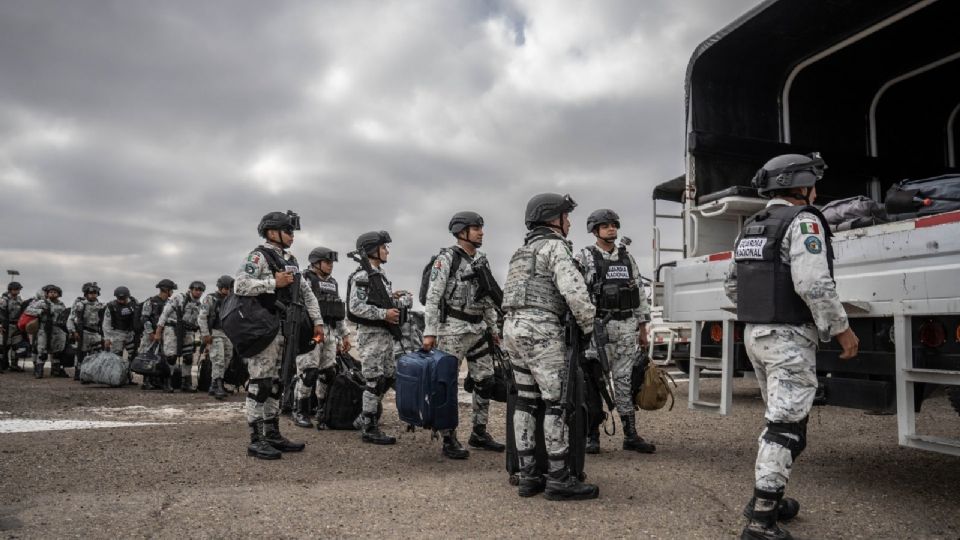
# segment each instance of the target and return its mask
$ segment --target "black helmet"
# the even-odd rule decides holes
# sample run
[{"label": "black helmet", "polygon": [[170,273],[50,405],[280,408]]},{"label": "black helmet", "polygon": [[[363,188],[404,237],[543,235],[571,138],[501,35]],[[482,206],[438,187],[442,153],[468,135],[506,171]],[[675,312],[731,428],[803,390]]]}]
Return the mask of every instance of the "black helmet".
[{"label": "black helmet", "polygon": [[758,189],[759,196],[767,196],[771,191],[802,187],[813,187],[817,181],[821,179],[827,166],[817,152],[808,155],[792,154],[786,154],[778,156],[768,161],[755,175],[752,180],[751,185]]},{"label": "black helmet", "polygon": [[611,223],[615,224],[618,229],[620,228],[620,219],[618,214],[612,210],[608,209],[598,209],[590,214],[587,219],[587,229],[589,233],[594,233],[597,228],[602,224]]},{"label": "black helmet", "polygon": [[60,297],[61,296],[63,295],[62,289],[59,286],[51,284],[48,284],[42,288],[43,293],[47,293],[51,291],[56,291]]},{"label": "black helmet", "polygon": [[203,282],[199,281],[195,281],[191,282],[188,288],[191,289],[199,289],[201,292],[205,291],[206,286]]},{"label": "black helmet", "polygon": [[320,246],[315,248],[309,253],[308,258],[310,264],[315,264],[320,261],[338,262],[338,253],[335,251],[325,247]]},{"label": "black helmet", "polygon": [[159,289],[164,289],[175,290],[178,288],[176,284],[172,280],[168,279],[163,279],[157,283],[155,287]]},{"label": "black helmet", "polygon": [[229,275],[222,275],[217,279],[216,286],[219,289],[228,288],[232,288],[234,283],[234,278]]},{"label": "black helmet", "polygon": [[482,227],[484,224],[484,220],[478,213],[470,211],[461,211],[453,215],[448,224],[448,230],[455,236],[464,230],[471,226],[475,226]]},{"label": "black helmet", "polygon": [[125,298],[130,296],[130,291],[127,287],[123,286],[118,286],[114,291],[114,296],[117,298]]},{"label": "black helmet", "polygon": [[375,252],[382,245],[392,242],[392,239],[387,231],[372,231],[361,234],[357,239],[356,244],[357,251],[367,255]]},{"label": "black helmet", "polygon": [[568,195],[562,195],[554,193],[542,193],[532,197],[527,204],[525,215],[525,223],[528,230],[533,229],[536,225],[548,222],[561,216],[562,214],[571,212],[577,205],[575,201]]},{"label": "black helmet", "polygon": [[22,286],[19,282],[13,281],[8,284],[7,289],[8,291],[17,290],[22,290]]},{"label": "black helmet", "polygon": [[271,212],[263,216],[258,226],[258,234],[262,237],[266,238],[266,232],[269,230],[287,230],[289,231],[300,230],[300,222],[299,215],[289,210],[285,213],[279,212]]},{"label": "black helmet", "polygon": [[96,282],[90,282],[82,284],[82,293],[85,295],[90,293],[94,293],[99,294],[101,289]]}]

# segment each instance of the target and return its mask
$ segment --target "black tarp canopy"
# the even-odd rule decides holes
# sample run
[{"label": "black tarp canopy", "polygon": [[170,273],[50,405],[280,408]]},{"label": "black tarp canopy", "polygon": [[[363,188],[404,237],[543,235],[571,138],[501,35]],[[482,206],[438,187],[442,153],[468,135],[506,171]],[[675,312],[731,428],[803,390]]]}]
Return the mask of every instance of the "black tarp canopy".
[{"label": "black tarp canopy", "polygon": [[686,186],[686,175],[681,175],[677,177],[660,184],[654,188],[653,195],[653,200],[661,200],[679,203],[683,203],[683,197]]},{"label": "black tarp canopy", "polygon": [[949,120],[960,106],[960,42],[957,38],[960,0],[766,0],[700,45],[688,64],[686,85],[688,174],[693,175],[697,197],[736,185],[745,185],[766,160],[780,153],[820,151],[830,167],[818,188],[822,201],[869,192],[869,186],[876,181],[882,194],[897,179],[930,176],[952,171],[947,157],[952,153],[960,159],[960,118],[952,122],[953,134],[948,133]]}]

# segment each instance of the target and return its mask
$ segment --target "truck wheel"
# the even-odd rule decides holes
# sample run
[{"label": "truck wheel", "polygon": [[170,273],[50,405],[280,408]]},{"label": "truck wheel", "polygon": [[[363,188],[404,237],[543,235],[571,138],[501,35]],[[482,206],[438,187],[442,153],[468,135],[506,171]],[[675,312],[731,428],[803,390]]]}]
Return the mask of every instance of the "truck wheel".
[{"label": "truck wheel", "polygon": [[955,411],[960,415],[960,387],[952,387],[947,390],[948,397]]}]

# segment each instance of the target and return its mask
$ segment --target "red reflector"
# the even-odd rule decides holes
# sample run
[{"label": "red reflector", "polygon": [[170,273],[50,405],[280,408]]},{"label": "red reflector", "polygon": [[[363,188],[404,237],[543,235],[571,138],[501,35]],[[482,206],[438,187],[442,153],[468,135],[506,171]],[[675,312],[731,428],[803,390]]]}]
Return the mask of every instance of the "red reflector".
[{"label": "red reflector", "polygon": [[710,336],[711,340],[715,343],[721,343],[723,339],[723,329],[720,323],[712,323],[710,330]]},{"label": "red reflector", "polygon": [[918,219],[915,224],[915,228],[919,228],[930,227],[948,223],[960,222],[960,212],[948,212],[950,213],[939,214]]},{"label": "red reflector", "polygon": [[945,343],[946,339],[944,326],[939,322],[932,320],[928,320],[922,324],[919,330],[919,339],[924,346],[935,348],[941,347]]},{"label": "red reflector", "polygon": [[[712,262],[715,261],[726,260],[732,258],[732,252],[728,251],[729,252],[724,252],[720,253],[712,254],[708,256],[708,260]],[[960,218],[957,219],[960,220]]]}]

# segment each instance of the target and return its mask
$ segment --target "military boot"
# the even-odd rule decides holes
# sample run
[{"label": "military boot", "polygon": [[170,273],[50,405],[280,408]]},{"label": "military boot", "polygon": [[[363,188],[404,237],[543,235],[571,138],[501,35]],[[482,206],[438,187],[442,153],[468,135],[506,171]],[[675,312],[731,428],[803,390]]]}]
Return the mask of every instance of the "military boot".
[{"label": "military boot", "polygon": [[441,451],[442,455],[450,459],[460,460],[469,458],[469,451],[464,448],[458,439],[455,430],[452,430],[443,436],[442,449]]},{"label": "military boot", "polygon": [[[783,497],[780,501],[777,508],[778,517],[778,521],[782,522],[791,520],[798,515],[800,507],[799,502],[795,499],[787,497]],[[748,519],[752,519],[754,509],[757,497],[753,496],[744,508],[742,515]]]},{"label": "military boot", "polygon": [[588,454],[600,454],[600,440],[599,427],[593,427],[589,431],[585,448],[585,452]]},{"label": "military boot", "polygon": [[328,427],[325,422],[325,400],[318,400],[317,409],[315,417],[315,426],[318,431],[322,431],[328,429]]},{"label": "military boot", "polygon": [[635,424],[635,414],[631,414],[621,416],[621,421],[623,428],[624,437],[622,449],[627,450],[650,454],[655,453],[656,449],[655,445],[646,441],[637,434]]},{"label": "military boot", "polygon": [[5,372],[10,368],[9,357],[9,349],[6,347],[0,347],[0,372]]},{"label": "military boot", "polygon": [[304,428],[310,428],[314,427],[309,417],[310,397],[298,399],[295,403],[295,406],[292,415],[292,421],[296,426]]},{"label": "military boot", "polygon": [[741,540],[789,540],[793,538],[788,531],[779,527],[778,522],[778,509],[783,497],[783,492],[771,492],[755,489],[754,496],[754,504],[749,522],[744,528],[740,536]]},{"label": "military boot", "polygon": [[266,460],[281,459],[282,453],[263,439],[263,420],[258,420],[248,424],[250,431],[250,443],[247,449],[247,455]]},{"label": "military boot", "polygon": [[546,482],[545,477],[536,470],[536,465],[532,459],[529,465],[522,467],[519,477],[518,490],[519,497],[531,497],[543,492],[545,488]]},{"label": "military boot", "polygon": [[52,377],[63,378],[69,378],[69,376],[65,370],[59,362],[55,363],[52,363],[50,373]]},{"label": "military boot", "polygon": [[208,389],[208,396],[209,396],[213,397],[215,392],[216,384],[215,380],[213,381],[212,381]]},{"label": "military boot", "polygon": [[497,441],[488,433],[484,424],[475,424],[468,442],[469,446],[476,448],[488,450],[496,452],[502,452],[505,450],[505,446]]},{"label": "military boot", "polygon": [[211,386],[212,390],[212,395],[218,400],[222,400],[227,397],[227,393],[223,385],[223,378],[216,378]]},{"label": "military boot", "polygon": [[196,393],[197,389],[192,385],[192,376],[189,372],[188,368],[186,373],[182,375],[181,380],[181,386],[180,390],[184,393]]},{"label": "military boot", "polygon": [[80,381],[80,374],[83,357],[80,353],[77,353],[74,369],[73,378],[74,381]]},{"label": "military boot", "polygon": [[385,434],[378,428],[378,419],[377,415],[371,415],[363,412],[362,442],[365,442],[380,445],[392,445],[396,443],[396,438]]},{"label": "military boot", "polygon": [[174,391],[172,384],[170,375],[162,376],[162,389],[167,393],[173,393]]},{"label": "military boot", "polygon": [[34,365],[34,377],[39,379],[43,377],[44,365],[46,361],[46,355],[41,355],[36,358],[33,363]]},{"label": "military boot", "polygon": [[23,367],[19,365],[20,359],[19,357],[15,356],[14,356],[11,362],[10,371],[15,372],[22,372],[24,371]]},{"label": "military boot", "polygon": [[549,500],[584,500],[597,498],[599,494],[599,488],[595,485],[581,482],[575,475],[571,474],[568,466],[565,466],[556,471],[548,473],[546,480],[545,493],[545,498]]},{"label": "military boot", "polygon": [[303,451],[305,447],[305,443],[299,442],[293,442],[284,437],[280,432],[279,427],[279,417],[272,418],[263,420],[264,432],[264,440],[276,449],[282,452],[298,452]]}]

